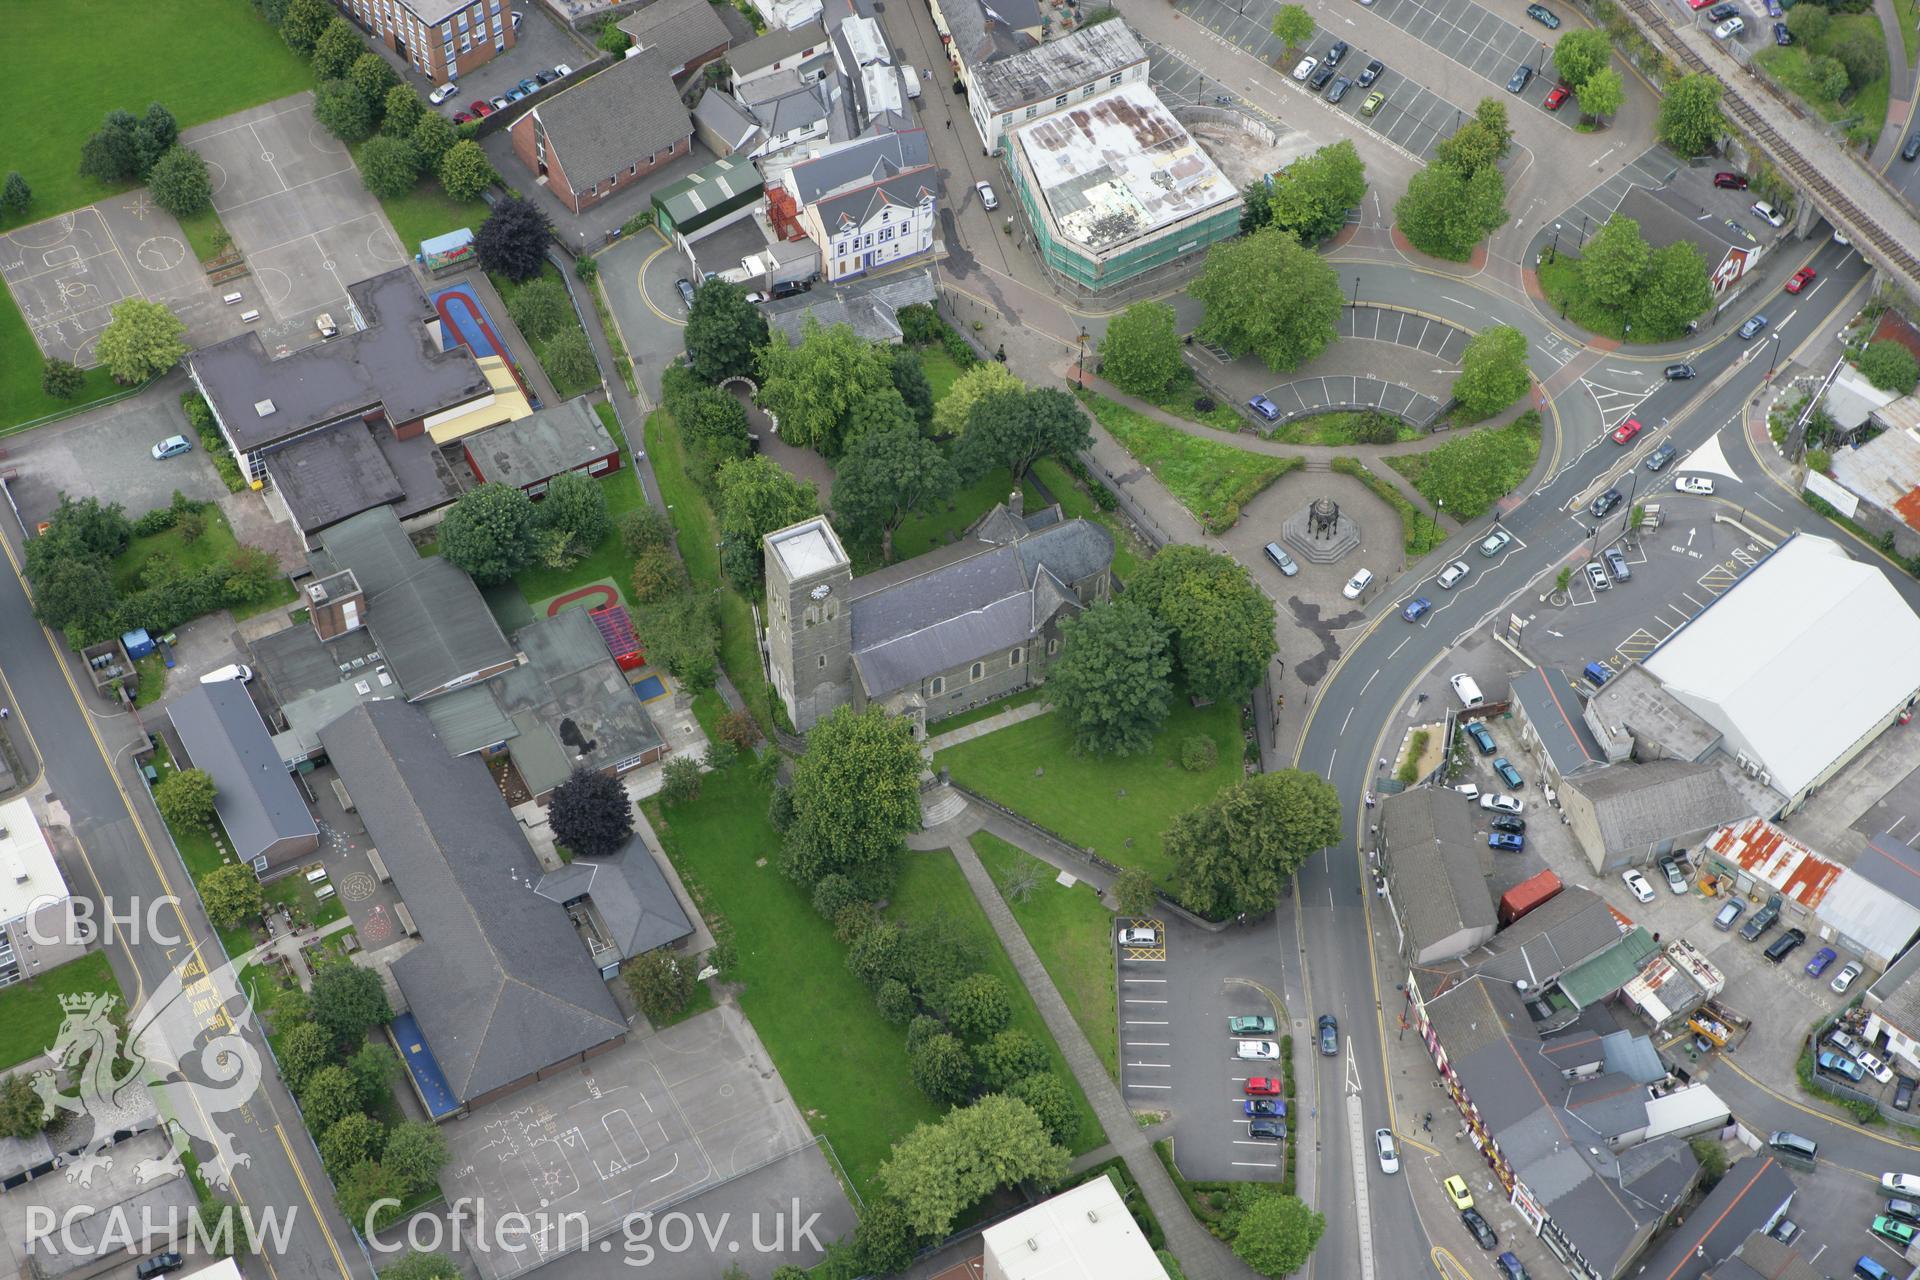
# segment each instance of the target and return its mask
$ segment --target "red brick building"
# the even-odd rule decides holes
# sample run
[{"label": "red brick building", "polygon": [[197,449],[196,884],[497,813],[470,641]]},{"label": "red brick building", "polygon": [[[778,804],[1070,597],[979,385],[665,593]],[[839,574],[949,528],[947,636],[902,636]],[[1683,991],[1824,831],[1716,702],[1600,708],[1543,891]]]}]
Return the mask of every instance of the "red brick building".
[{"label": "red brick building", "polygon": [[655,50],[641,51],[537,105],[508,127],[513,150],[520,162],[576,215],[664,164],[689,154],[693,124],[665,64]]},{"label": "red brick building", "polygon": [[350,20],[382,42],[424,76],[438,84],[451,81],[513,47],[516,37],[511,18],[511,0],[334,0]]},{"label": "red brick building", "polygon": [[621,453],[585,398],[581,397],[538,411],[525,418],[472,434],[461,441],[467,464],[479,483],[499,482],[516,487],[537,499],[543,496],[553,478],[568,471],[579,471],[598,478],[621,468]]}]

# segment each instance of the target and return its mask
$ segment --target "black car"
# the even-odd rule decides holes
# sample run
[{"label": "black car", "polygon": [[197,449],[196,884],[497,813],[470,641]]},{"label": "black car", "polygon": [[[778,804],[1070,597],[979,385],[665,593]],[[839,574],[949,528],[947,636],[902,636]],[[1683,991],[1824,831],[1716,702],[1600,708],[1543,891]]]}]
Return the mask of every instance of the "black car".
[{"label": "black car", "polygon": [[1318,1019],[1319,1049],[1323,1056],[1337,1056],[1339,1045],[1337,1021],[1333,1015],[1322,1014]]},{"label": "black car", "polygon": [[1373,59],[1362,70],[1357,81],[1358,85],[1363,88],[1370,87],[1384,71],[1383,63],[1377,59]]},{"label": "black car", "polygon": [[1697,372],[1690,363],[1677,363],[1666,366],[1663,371],[1664,377],[1668,380],[1690,380],[1697,377]]},{"label": "black car", "polygon": [[1518,94],[1524,91],[1535,73],[1534,68],[1526,64],[1522,64],[1517,68],[1508,82],[1506,88],[1509,93]]},{"label": "black car", "polygon": [[534,79],[539,86],[545,86],[560,78],[559,74],[552,70],[544,70],[537,73]]},{"label": "black car", "polygon": [[1773,22],[1772,27],[1772,32],[1776,46],[1786,47],[1794,43],[1794,38],[1785,22]]},{"label": "black car", "polygon": [[1336,67],[1348,52],[1350,48],[1346,41],[1336,41],[1328,51],[1324,59],[1323,65],[1329,68]]},{"label": "black car", "polygon": [[1902,160],[1910,162],[1920,157],[1920,131],[1908,138],[1901,152]]},{"label": "black car", "polygon": [[1658,472],[1671,462],[1676,455],[1677,451],[1671,444],[1664,443],[1646,457],[1644,465],[1651,472]]},{"label": "black car", "polygon": [[1562,21],[1550,10],[1539,4],[1530,4],[1526,11],[1529,17],[1550,29],[1558,29]]},{"label": "black car", "polygon": [[1334,80],[1326,96],[1329,103],[1339,103],[1353,86],[1353,81],[1346,77],[1342,76]]},{"label": "black car", "polygon": [[1460,1211],[1461,1220],[1483,1250],[1491,1251],[1498,1246],[1498,1238],[1479,1211],[1473,1207]]},{"label": "black car", "polygon": [[1885,1215],[1904,1221],[1920,1224],[1920,1205],[1906,1199],[1888,1199],[1885,1203]]},{"label": "black car", "polygon": [[1624,495],[1616,488],[1610,488],[1593,500],[1589,508],[1590,514],[1596,518],[1603,518],[1624,501]]},{"label": "black car", "polygon": [[1739,14],[1740,10],[1738,5],[1730,2],[1717,3],[1709,9],[1707,16],[1710,21],[1719,22]]},{"label": "black car", "polygon": [[791,297],[810,290],[811,281],[786,281],[775,284],[771,291],[771,296],[776,299]]},{"label": "black car", "polygon": [[[1896,1076],[1896,1091],[1893,1101],[1894,1108],[1905,1111],[1910,1110],[1915,1092],[1917,1082],[1913,1079],[1903,1076]],[[1915,1220],[1920,1222],[1920,1217]]]},{"label": "black car", "polygon": [[1335,68],[1332,62],[1323,62],[1312,74],[1308,81],[1309,86],[1317,92],[1325,88],[1335,75]]},{"label": "black car", "polygon": [[1768,961],[1779,965],[1789,954],[1805,941],[1805,932],[1798,928],[1789,928],[1766,948],[1764,954]]},{"label": "black car", "polygon": [[137,1265],[135,1274],[138,1280],[148,1280],[178,1270],[185,1264],[181,1254],[177,1252],[165,1252],[147,1258]]},{"label": "black car", "polygon": [[1287,1134],[1287,1127],[1284,1122],[1272,1119],[1255,1119],[1249,1123],[1249,1138],[1261,1140],[1284,1140]]},{"label": "black car", "polygon": [[1508,815],[1503,815],[1493,819],[1490,824],[1492,830],[1514,834],[1521,834],[1525,832],[1526,826],[1524,819]]}]

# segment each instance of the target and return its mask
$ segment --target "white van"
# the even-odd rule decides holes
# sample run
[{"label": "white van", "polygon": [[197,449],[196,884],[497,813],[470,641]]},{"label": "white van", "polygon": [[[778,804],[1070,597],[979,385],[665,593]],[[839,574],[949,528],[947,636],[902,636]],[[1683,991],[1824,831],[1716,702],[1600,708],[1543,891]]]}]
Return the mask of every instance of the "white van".
[{"label": "white van", "polygon": [[1456,674],[1450,677],[1450,685],[1463,706],[1470,709],[1482,706],[1485,702],[1485,698],[1473,678],[1465,674]]},{"label": "white van", "polygon": [[921,73],[914,67],[910,65],[903,65],[900,70],[902,75],[904,91],[908,99],[917,101],[921,96]]},{"label": "white van", "polygon": [[253,673],[249,665],[236,663],[221,667],[207,673],[200,677],[200,683],[211,684],[237,680],[244,682],[249,681],[253,678]]}]

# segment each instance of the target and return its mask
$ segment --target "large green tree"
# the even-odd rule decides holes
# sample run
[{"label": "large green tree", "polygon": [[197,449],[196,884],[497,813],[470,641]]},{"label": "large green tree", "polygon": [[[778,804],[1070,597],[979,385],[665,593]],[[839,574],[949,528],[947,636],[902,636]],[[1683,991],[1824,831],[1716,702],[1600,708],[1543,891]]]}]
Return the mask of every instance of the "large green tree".
[{"label": "large green tree", "polygon": [[343,1046],[356,1045],[370,1027],[392,1021],[393,1013],[379,974],[373,970],[343,959],[323,965],[314,975],[311,988],[312,1013],[315,1022],[330,1031]]},{"label": "large green tree", "polygon": [[1239,702],[1260,680],[1276,649],[1274,603],[1234,558],[1197,546],[1182,544],[1167,547],[1146,563],[1128,583],[1127,597],[1155,615],[1169,630],[1179,671],[1189,693],[1226,702]]},{"label": "large green tree", "polygon": [[1698,155],[1710,150],[1729,130],[1719,105],[1725,90],[1721,81],[1709,72],[1701,72],[1685,76],[1669,84],[1661,101],[1656,127],[1659,138],[1683,158]]},{"label": "large green tree", "polygon": [[323,1134],[345,1117],[362,1112],[363,1105],[358,1088],[353,1078],[343,1065],[329,1065],[314,1073],[299,1096],[302,1114],[310,1130]]},{"label": "large green tree", "polygon": [[438,175],[445,193],[456,201],[474,200],[499,178],[488,158],[477,142],[471,139],[462,139],[447,149],[438,162]]},{"label": "large green tree", "polygon": [[142,382],[170,370],[189,350],[184,338],[185,326],[163,302],[128,297],[112,307],[110,321],[96,341],[95,354],[116,381],[126,385]]},{"label": "large green tree", "polygon": [[1124,598],[1063,619],[1061,652],[1047,673],[1047,693],[1057,710],[1073,727],[1076,748],[1092,754],[1122,756],[1149,751],[1172,706],[1171,645],[1167,628],[1153,613],[1133,601],[1131,592]]},{"label": "large green tree", "polygon": [[685,348],[695,374],[712,384],[733,376],[753,373],[757,354],[769,341],[769,325],[759,306],[747,300],[746,291],[734,284],[718,279],[703,283],[696,292],[684,334]]},{"label": "large green tree", "polygon": [[311,55],[319,39],[330,23],[338,19],[338,11],[325,0],[289,0],[284,10],[281,22],[281,33],[288,46],[303,57]]},{"label": "large green tree", "polygon": [[685,688],[695,693],[714,687],[718,666],[718,621],[712,596],[680,593],[638,610],[634,618],[636,632],[651,662],[659,663]]},{"label": "large green tree", "polygon": [[1292,1275],[1305,1266],[1325,1229],[1324,1215],[1307,1207],[1298,1197],[1281,1193],[1275,1189],[1262,1187],[1231,1216],[1232,1249],[1245,1263],[1264,1276],[1278,1278]]},{"label": "large green tree", "polygon": [[336,15],[327,25],[314,45],[311,60],[316,79],[323,81],[344,79],[350,67],[365,48],[353,26],[342,17]]},{"label": "large green tree", "polygon": [[316,120],[339,140],[349,143],[360,143],[373,134],[379,122],[380,103],[369,99],[345,79],[330,79],[322,82],[316,93],[314,111]]},{"label": "large green tree", "polygon": [[967,430],[973,405],[986,396],[1002,392],[1016,392],[1024,390],[1024,384],[1002,364],[996,361],[987,361],[975,365],[959,375],[935,406],[932,421],[933,434],[943,437],[959,436]]},{"label": "large green tree", "polygon": [[898,1201],[908,1222],[919,1235],[940,1239],[966,1210],[997,1189],[1025,1182],[1049,1184],[1064,1176],[1069,1162],[1068,1151],[1052,1142],[1039,1116],[1024,1101],[1004,1095],[991,1095],[970,1106],[953,1111],[938,1123],[923,1123],[895,1144],[877,1178],[889,1196]]},{"label": "large green tree", "polygon": [[117,109],[106,113],[101,125],[83,144],[79,166],[80,174],[105,183],[121,183],[138,176],[140,165],[139,121],[129,112]]},{"label": "large green tree", "polygon": [[1512,135],[1503,104],[1491,99],[1484,99],[1476,110],[1454,133],[1440,142],[1436,148],[1436,163],[1454,169],[1464,177],[1471,177],[1482,169],[1496,167],[1511,150]]},{"label": "large green tree", "polygon": [[800,342],[791,346],[783,335],[775,335],[759,351],[758,367],[762,383],[759,401],[778,421],[780,438],[789,443],[813,448],[829,458],[837,458],[849,441],[849,421],[860,402],[892,389],[891,358],[885,350],[860,337],[845,323],[822,327],[811,314],[805,320]]},{"label": "large green tree", "polygon": [[1638,221],[1615,213],[1588,239],[1580,263],[1581,282],[1590,298],[1613,311],[1623,309],[1630,301],[1643,280],[1651,260],[1651,249],[1640,233]]},{"label": "large green tree", "polygon": [[[312,1022],[301,1022],[287,1030],[275,1055],[290,1090],[297,1094],[301,1093],[314,1074],[336,1061],[337,1047],[334,1036],[324,1027]],[[276,1009],[275,1022],[281,1021]]]},{"label": "large green tree", "polygon": [[1365,166],[1352,141],[1343,139],[1297,159],[1273,176],[1267,202],[1272,223],[1281,229],[1292,233],[1302,244],[1315,245],[1344,227],[1348,212],[1363,201],[1367,188]]},{"label": "large green tree", "polygon": [[386,1138],[386,1130],[378,1121],[363,1113],[350,1113],[337,1121],[322,1135],[319,1145],[324,1166],[331,1176],[342,1176],[360,1162],[378,1158]]},{"label": "large green tree", "polygon": [[930,431],[934,407],[933,394],[918,352],[907,344],[893,344],[889,351],[891,381],[918,429],[924,432]]},{"label": "large green tree", "polygon": [[1504,205],[1506,193],[1503,176],[1495,166],[1485,166],[1468,177],[1452,166],[1434,163],[1413,177],[1395,209],[1396,224],[1417,249],[1433,256],[1461,262],[1470,259],[1474,246],[1511,217]]},{"label": "large green tree", "polygon": [[19,171],[13,170],[6,174],[4,185],[0,185],[0,215],[15,217],[25,212],[32,200],[31,188]]},{"label": "large green tree", "polygon": [[636,1004],[651,1022],[657,1025],[686,1009],[693,996],[696,981],[697,965],[692,957],[661,948],[644,953],[628,962],[622,974],[625,985]]},{"label": "large green tree", "polygon": [[210,774],[201,769],[179,769],[165,776],[154,789],[154,800],[163,817],[171,826],[186,832],[205,832],[215,814],[216,786]]},{"label": "large green tree", "polygon": [[1312,39],[1317,26],[1309,12],[1302,4],[1290,3],[1281,5],[1272,20],[1270,29],[1275,38],[1281,40],[1289,53],[1305,44]]},{"label": "large green tree", "polygon": [[540,502],[535,507],[535,524],[540,534],[558,543],[563,551],[561,558],[570,563],[591,553],[613,531],[606,491],[599,479],[579,471],[567,471],[553,478]]},{"label": "large green tree", "polygon": [[1576,95],[1578,106],[1583,116],[1596,121],[1604,121],[1619,111],[1624,101],[1624,83],[1620,73],[1610,66],[1603,66],[1592,74],[1582,85]]},{"label": "large green tree", "polygon": [[1279,227],[1270,226],[1252,235],[1216,244],[1209,250],[1201,276],[1188,289],[1206,308],[1197,335],[1237,356],[1252,352],[1273,371],[1289,371],[1317,355],[1334,340],[1343,299],[1334,268]]},{"label": "large green tree", "polygon": [[1826,34],[1831,22],[1831,15],[1827,9],[1818,4],[1795,5],[1787,12],[1785,20],[1790,34],[1800,43],[1811,44],[1817,42]]},{"label": "large green tree", "polygon": [[1154,300],[1134,303],[1110,319],[1099,346],[1101,376],[1126,392],[1151,399],[1189,376],[1182,358],[1182,344],[1172,306]]},{"label": "large green tree", "polygon": [[879,541],[884,561],[892,561],[894,533],[908,517],[944,501],[957,485],[956,472],[941,449],[912,425],[904,423],[862,434],[848,449],[837,468],[832,494],[836,525],[855,541]]},{"label": "large green tree", "polygon": [[46,1104],[24,1074],[12,1074],[0,1081],[0,1135],[17,1139],[30,1139],[42,1132],[50,1116]]},{"label": "large green tree", "polygon": [[1611,58],[1611,40],[1603,29],[1582,27],[1569,30],[1560,35],[1554,46],[1552,58],[1555,71],[1561,83],[1577,92],[1595,73],[1609,65]]},{"label": "large green tree", "polygon": [[420,117],[411,131],[410,138],[423,170],[437,174],[443,158],[460,139],[457,128],[448,118],[436,111],[428,111]]},{"label": "large green tree", "polygon": [[723,539],[722,566],[730,582],[743,594],[756,599],[760,591],[763,571],[761,540],[764,535],[798,522],[818,512],[817,494],[812,483],[795,478],[766,455],[758,455],[725,463],[716,474],[719,523]]},{"label": "large green tree", "polygon": [[157,206],[177,218],[191,217],[210,207],[212,193],[211,182],[205,161],[198,153],[188,148],[176,145],[163,153],[149,172],[147,179],[149,193]]},{"label": "large green tree", "polygon": [[404,139],[387,134],[382,134],[369,140],[360,150],[357,161],[364,187],[379,199],[388,200],[399,199],[412,191],[417,182],[419,173],[419,156],[412,144]]},{"label": "large green tree", "polygon": [[47,560],[42,570],[33,576],[35,616],[48,627],[94,638],[102,634],[118,603],[118,596],[110,569],[99,560],[82,556],[65,556]]},{"label": "large green tree", "polygon": [[445,559],[483,584],[504,581],[531,562],[534,554],[536,517],[532,500],[519,488],[491,481],[463,493],[439,525],[439,551]]},{"label": "large green tree", "polygon": [[1861,372],[1875,387],[1904,395],[1911,393],[1920,377],[1920,364],[1906,346],[1891,340],[1881,340],[1870,343],[1858,359],[1858,366]]},{"label": "large green tree", "polygon": [[237,863],[226,863],[198,878],[197,887],[210,920],[219,928],[230,928],[250,919],[257,920],[265,906],[264,893],[257,877],[249,866]]},{"label": "large green tree", "polygon": [[403,84],[396,84],[389,89],[383,101],[382,120],[382,132],[404,139],[410,137],[418,122],[427,112],[427,105],[412,88]]},{"label": "large green tree", "polygon": [[1880,31],[1871,27],[1851,26],[1827,42],[1827,53],[1838,60],[1846,69],[1851,87],[1859,89],[1887,72],[1887,55],[1885,43]]},{"label": "large green tree", "polygon": [[1705,261],[1697,248],[1685,241],[1676,241],[1653,252],[1645,275],[1629,306],[1629,313],[1636,328],[1650,340],[1678,337],[1685,332],[1688,324],[1706,312],[1712,305],[1712,287]]},{"label": "large green tree", "polygon": [[1253,776],[1216,795],[1212,800],[1176,818],[1164,837],[1165,850],[1173,858],[1180,897],[1189,908],[1211,919],[1268,911],[1288,880],[1311,853],[1337,842],[1340,835],[1339,795],[1328,781],[1302,770],[1293,769]]},{"label": "large green tree", "polygon": [[1045,457],[1069,459],[1092,444],[1088,418],[1073,395],[1052,387],[1028,391],[995,393],[976,401],[969,415],[966,431],[954,453],[962,478],[971,481],[1004,466],[1018,484],[1034,463]]},{"label": "large green tree", "polygon": [[906,834],[920,827],[919,782],[921,759],[907,720],[888,716],[877,706],[858,713],[843,705],[809,730],[806,751],[793,766],[792,797],[795,818],[788,830],[782,865],[789,877],[810,886],[829,874],[842,873],[873,898],[882,897],[894,874]]},{"label": "large green tree", "polygon": [[437,1125],[424,1121],[406,1121],[393,1129],[387,1139],[382,1157],[383,1162],[412,1188],[423,1188],[435,1182],[442,1167],[449,1157],[449,1147],[443,1130]]},{"label": "large green tree", "polygon": [[1488,418],[1508,407],[1526,393],[1531,381],[1527,363],[1528,343],[1524,334],[1512,326],[1499,325],[1479,331],[1468,343],[1463,353],[1461,371],[1454,381],[1452,392],[1468,420]]}]

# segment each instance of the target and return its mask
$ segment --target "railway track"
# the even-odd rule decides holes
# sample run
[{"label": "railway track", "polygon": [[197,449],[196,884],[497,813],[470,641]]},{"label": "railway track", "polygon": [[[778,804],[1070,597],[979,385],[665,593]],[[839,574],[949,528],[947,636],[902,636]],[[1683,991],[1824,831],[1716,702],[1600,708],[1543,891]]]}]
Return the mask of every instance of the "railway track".
[{"label": "railway track", "polygon": [[1772,127],[1743,95],[1739,86],[1730,82],[1678,34],[1649,0],[1623,0],[1627,8],[1635,14],[1644,28],[1653,34],[1685,70],[1709,74],[1727,86],[1722,105],[1736,124],[1812,195],[1817,203],[1856,240],[1871,247],[1878,256],[1906,279],[1909,288],[1920,287],[1920,258],[1872,218]]}]

